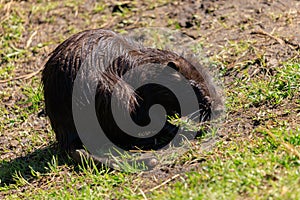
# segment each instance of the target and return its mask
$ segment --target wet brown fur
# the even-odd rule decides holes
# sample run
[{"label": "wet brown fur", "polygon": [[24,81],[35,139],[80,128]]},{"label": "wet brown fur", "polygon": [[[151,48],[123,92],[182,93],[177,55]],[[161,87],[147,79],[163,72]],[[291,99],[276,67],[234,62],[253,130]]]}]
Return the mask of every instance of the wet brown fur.
[{"label": "wet brown fur", "polygon": [[[175,53],[165,50],[146,48],[132,42],[122,37],[111,31],[96,29],[82,32],[72,36],[57,47],[46,64],[42,74],[42,81],[44,86],[44,90],[46,113],[50,119],[52,127],[56,134],[57,141],[62,149],[69,151],[76,149],[82,148],[82,144],[76,130],[72,114],[72,92],[73,86],[77,73],[85,58],[91,54],[100,44],[107,43],[107,47],[101,50],[117,54],[117,59],[112,60],[109,68],[103,73],[99,74],[95,74],[99,79],[96,97],[96,107],[98,119],[103,129],[113,142],[122,147],[129,149],[135,146],[146,149],[155,148],[154,139],[161,137],[173,137],[177,130],[177,128],[166,122],[164,129],[154,138],[147,140],[137,140],[129,135],[123,134],[121,130],[114,123],[109,104],[111,93],[115,83],[117,83],[128,70],[149,63],[156,63],[174,68],[190,81],[197,93],[200,102],[199,107],[208,115],[203,120],[209,120],[211,102],[209,89],[206,84],[204,75],[199,72],[191,63],[181,56]],[[160,103],[167,107],[168,114],[175,114],[176,112],[172,106],[176,104],[172,96],[168,96],[162,88],[154,86],[150,86],[140,91],[143,98],[139,98],[139,95],[132,97],[127,109],[132,113],[136,121],[141,124],[146,123],[148,117],[144,113],[149,106],[147,102],[152,103]],[[124,84],[124,88],[119,91],[118,96],[120,103],[126,106],[123,99],[127,94],[130,89],[129,85]],[[151,100],[143,102],[144,98],[148,98]]]}]

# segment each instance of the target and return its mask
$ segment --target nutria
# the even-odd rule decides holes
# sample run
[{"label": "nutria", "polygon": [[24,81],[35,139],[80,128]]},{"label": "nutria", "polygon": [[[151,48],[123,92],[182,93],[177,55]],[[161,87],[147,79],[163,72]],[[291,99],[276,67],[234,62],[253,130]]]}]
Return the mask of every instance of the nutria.
[{"label": "nutria", "polygon": [[[115,56],[105,71],[94,75],[99,77],[95,98],[97,116],[100,124],[105,133],[113,143],[122,148],[127,150],[136,148],[141,149],[157,149],[166,144],[173,138],[179,128],[171,124],[166,120],[165,124],[158,134],[149,138],[137,138],[123,132],[117,125],[114,120],[109,102],[111,99],[111,90],[116,82],[129,70],[134,68],[138,68],[146,64],[159,64],[163,66],[172,68],[184,76],[190,83],[198,99],[200,120],[205,121],[210,119],[212,98],[203,73],[196,68],[194,63],[182,56],[168,50],[162,50],[144,47],[112,31],[99,29],[94,29],[81,32],[72,36],[57,47],[54,51],[46,64],[42,74],[42,82],[44,86],[45,107],[46,113],[49,116],[52,128],[56,134],[56,138],[61,149],[71,152],[77,149],[82,149],[82,143],[76,129],[72,113],[72,93],[75,78],[82,64],[87,57],[101,45],[102,49],[97,49],[105,55],[108,52],[113,53]],[[148,111],[151,106],[158,103],[164,107],[168,116],[176,114],[181,116],[181,112],[178,100],[174,94],[167,89],[157,84],[148,84],[135,91],[135,96],[132,97],[127,108],[133,121],[140,126],[146,125],[149,121]],[[125,105],[129,102],[124,102],[123,96],[127,94],[128,85],[124,84],[120,92],[116,94],[120,104]]]}]

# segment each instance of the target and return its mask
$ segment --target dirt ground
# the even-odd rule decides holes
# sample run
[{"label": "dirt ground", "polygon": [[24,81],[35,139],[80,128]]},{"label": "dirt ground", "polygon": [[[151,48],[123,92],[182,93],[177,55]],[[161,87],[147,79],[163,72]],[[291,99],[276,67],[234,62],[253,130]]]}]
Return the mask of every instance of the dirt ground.
[{"label": "dirt ground", "polygon": [[[276,73],[274,69],[286,61],[300,59],[300,1],[294,0],[211,0],[169,1],[165,0],[157,1],[129,1],[119,2],[106,0],[101,3],[93,0],[88,0],[82,3],[67,2],[62,6],[57,6],[60,2],[53,3],[52,8],[49,2],[19,1],[1,1],[0,14],[0,20],[3,25],[0,29],[0,35],[4,36],[9,28],[4,26],[13,14],[16,18],[14,26],[22,25],[18,40],[6,41],[2,39],[2,44],[0,68],[5,68],[9,65],[16,66],[5,75],[0,77],[1,114],[0,119],[0,159],[4,161],[0,169],[7,170],[4,166],[13,165],[21,160],[28,161],[27,167],[37,161],[42,165],[46,165],[53,153],[57,153],[55,145],[55,139],[48,120],[42,113],[44,103],[37,101],[26,101],[29,97],[41,99],[40,95],[32,97],[27,91],[29,87],[40,88],[41,70],[49,53],[61,42],[73,34],[82,30],[97,28],[109,29],[121,32],[141,27],[167,27],[171,29],[178,29],[202,44],[205,53],[217,66],[227,96],[237,95],[234,90],[238,84],[235,79],[246,80],[256,76],[262,79],[272,76]],[[300,124],[299,110],[296,100],[300,98],[299,94],[292,100],[285,100],[279,105],[274,106],[267,103],[250,104],[248,108],[237,106],[228,110],[221,132],[225,141],[237,137],[241,139],[249,137],[253,137],[252,132],[257,126],[268,124],[271,118],[288,121],[291,127],[295,127]],[[5,49],[24,49],[24,56],[13,59],[8,59],[4,56],[9,53]],[[183,169],[174,167],[159,171],[162,177]],[[4,175],[0,184],[10,184],[12,173],[8,170]],[[261,110],[275,114],[271,117],[258,117]],[[31,174],[24,170],[20,170],[25,174]],[[194,165],[184,169],[196,168]],[[37,186],[43,184],[33,181]],[[34,8],[33,3],[40,5]],[[291,111],[286,113],[287,108]],[[151,187],[150,183],[147,187]]]}]

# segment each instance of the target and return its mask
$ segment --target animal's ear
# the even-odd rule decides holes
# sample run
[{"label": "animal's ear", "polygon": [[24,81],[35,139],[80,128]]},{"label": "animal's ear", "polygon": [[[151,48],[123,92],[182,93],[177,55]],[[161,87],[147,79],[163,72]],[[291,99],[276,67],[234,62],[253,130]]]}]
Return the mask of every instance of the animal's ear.
[{"label": "animal's ear", "polygon": [[173,62],[168,62],[167,66],[177,71],[179,70],[178,66]]}]

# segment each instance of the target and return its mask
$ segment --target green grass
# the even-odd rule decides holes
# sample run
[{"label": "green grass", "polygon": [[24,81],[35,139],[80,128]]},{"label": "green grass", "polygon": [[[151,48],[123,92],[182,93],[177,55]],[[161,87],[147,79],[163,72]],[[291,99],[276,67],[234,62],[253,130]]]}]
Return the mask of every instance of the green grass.
[{"label": "green grass", "polygon": [[[259,137],[255,140],[247,141],[230,142],[224,149],[224,144],[219,144],[218,148],[214,151],[208,154],[210,158],[196,171],[186,173],[184,179],[176,182],[165,192],[164,190],[155,192],[152,196],[158,199],[199,199],[233,199],[247,197],[265,199],[275,198],[290,199],[299,199],[300,163],[300,158],[293,155],[288,151],[284,151],[280,143],[276,143],[268,136],[263,137]],[[289,137],[293,138],[299,134],[299,129],[289,133]],[[280,131],[275,131],[275,134],[285,134]]]},{"label": "green grass", "polygon": [[[299,186],[300,160],[282,145],[281,141],[276,140],[265,132],[262,136],[258,131],[252,134],[257,138],[253,140],[240,140],[228,142],[220,142],[212,152],[206,152],[200,155],[196,152],[191,152],[193,160],[199,157],[205,157],[206,161],[197,168],[183,174],[173,182],[167,184],[147,195],[149,197],[155,199],[187,199],[191,198],[202,199],[227,199],[247,197],[269,199],[267,198],[298,199],[300,192]],[[57,159],[53,158],[48,164],[46,173],[31,169],[33,177],[44,182],[43,187],[47,187],[47,190],[41,188],[37,188],[33,191],[29,190],[10,196],[11,199],[17,196],[42,199],[46,198],[69,199],[75,199],[105,198],[109,197],[116,198],[128,198],[130,199],[141,198],[141,192],[136,188],[143,185],[141,178],[120,172],[109,172],[105,169],[98,169],[94,167],[80,167],[77,171],[64,166],[59,166]],[[300,144],[299,139],[300,129],[289,131],[278,129],[272,129],[271,132],[277,137],[284,136],[284,142],[289,143],[299,150]],[[19,174],[15,174],[14,178],[16,182],[13,187],[31,187],[31,184],[27,181]],[[49,181],[53,176],[60,181],[53,182]],[[0,189],[5,191],[9,189],[7,186]],[[56,187],[63,188],[62,190],[57,190]],[[67,169],[68,173],[63,172]]]},{"label": "green grass", "polygon": [[13,45],[12,41],[15,42],[19,42],[20,39],[24,30],[24,20],[16,13],[12,13],[6,20],[1,23],[4,34],[1,38],[0,41],[0,54],[1,62],[9,61],[9,60],[13,59],[18,58],[24,55],[26,51],[17,47]]},{"label": "green grass", "polygon": [[300,63],[285,63],[276,69],[275,75],[265,75],[269,78],[261,78],[261,77],[245,79],[246,78],[237,78],[235,81],[236,87],[229,89],[228,94],[229,98],[227,103],[228,107],[236,109],[242,107],[247,108],[252,106],[257,107],[264,105],[271,107],[272,106],[280,105],[284,100],[287,101],[292,99],[295,94],[299,94],[300,88]]}]

